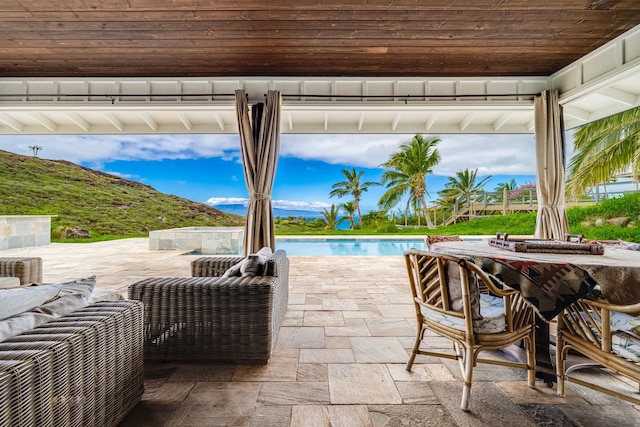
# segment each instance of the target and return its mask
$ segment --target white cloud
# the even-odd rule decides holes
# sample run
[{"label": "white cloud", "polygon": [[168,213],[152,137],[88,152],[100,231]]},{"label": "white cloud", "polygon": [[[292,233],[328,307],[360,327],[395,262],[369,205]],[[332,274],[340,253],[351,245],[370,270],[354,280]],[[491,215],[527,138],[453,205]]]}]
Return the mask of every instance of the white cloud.
[{"label": "white cloud", "polygon": [[246,206],[248,202],[248,198],[236,198],[212,197],[212,198],[207,199],[206,204],[213,206],[232,204],[241,204]]},{"label": "white cloud", "polygon": [[[479,169],[479,175],[526,175],[535,174],[535,152],[533,135],[476,134],[470,135],[440,135],[441,141],[437,147],[441,155],[441,163],[433,169],[435,174],[449,176],[462,169]],[[309,160],[320,160],[332,164],[343,164],[359,167],[375,168],[388,159],[391,153],[397,150],[400,144],[410,141],[413,135],[359,135],[351,134],[347,135],[321,134],[319,135],[283,135],[281,143],[281,155]]]},{"label": "white cloud", "polygon": [[[330,204],[323,202],[307,202],[301,201],[279,200],[273,200],[272,203],[274,208],[293,210],[303,210],[320,211],[321,209],[330,207]],[[215,197],[207,199],[206,203],[212,206],[226,205],[229,204],[239,204],[247,206],[248,202],[248,198],[232,198]]]},{"label": "white cloud", "polygon": [[[112,135],[18,136],[0,136],[0,149],[31,156],[32,151],[28,146],[37,145],[43,147],[38,154],[41,158],[62,159],[78,163],[86,163],[99,170],[106,161],[123,160],[130,161],[218,157],[230,161],[239,161],[240,155],[237,135],[177,135]],[[462,169],[479,169],[479,175],[535,175],[535,153],[533,135],[475,134],[471,135],[439,135],[442,140],[437,146],[441,154],[441,163],[433,170],[436,174],[449,176]],[[283,134],[281,140],[281,155],[306,160],[318,160],[333,164],[350,165],[356,167],[374,168],[386,161],[391,153],[397,150],[401,143],[409,141],[413,135],[382,134],[317,134],[301,135]]]},{"label": "white cloud", "polygon": [[42,158],[67,160],[76,163],[90,163],[95,167],[108,161],[123,160],[127,161],[146,160],[180,159],[218,157],[230,160],[237,159],[240,155],[237,135],[175,135],[164,134],[160,135],[73,135],[51,136],[34,135],[17,137],[4,135],[0,136],[0,149],[31,156],[32,150],[27,147],[37,144],[43,148],[37,155]]}]

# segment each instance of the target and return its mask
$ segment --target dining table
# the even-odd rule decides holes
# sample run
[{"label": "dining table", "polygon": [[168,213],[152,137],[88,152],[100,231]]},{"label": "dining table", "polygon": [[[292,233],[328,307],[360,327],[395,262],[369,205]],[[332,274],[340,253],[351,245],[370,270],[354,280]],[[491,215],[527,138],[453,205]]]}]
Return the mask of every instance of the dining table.
[{"label": "dining table", "polygon": [[518,252],[510,249],[490,245],[488,239],[478,240],[448,241],[435,243],[429,249],[434,252],[469,257],[477,265],[507,287],[521,292],[523,297],[533,308],[536,313],[536,376],[550,385],[556,381],[555,368],[550,351],[552,342],[549,324],[564,308],[593,293],[599,292],[613,304],[632,304],[640,301],[640,251],[628,250],[626,246],[613,244],[604,245],[604,251],[600,254]]}]

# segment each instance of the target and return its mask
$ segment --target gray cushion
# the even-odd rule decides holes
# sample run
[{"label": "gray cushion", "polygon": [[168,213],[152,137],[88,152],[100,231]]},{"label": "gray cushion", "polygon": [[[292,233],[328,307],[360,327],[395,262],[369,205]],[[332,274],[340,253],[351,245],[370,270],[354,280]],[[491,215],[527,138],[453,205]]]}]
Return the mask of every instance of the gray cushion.
[{"label": "gray cushion", "polygon": [[[25,332],[52,320],[71,313],[86,306],[95,285],[95,276],[89,278],[76,280],[59,284],[27,287],[21,288],[18,296],[22,296],[25,301],[32,301],[41,300],[43,295],[55,295],[49,300],[31,309],[17,314],[11,317],[0,320],[0,342]],[[30,298],[31,294],[38,298]],[[47,290],[52,291],[47,294]],[[11,297],[14,302],[15,297]]]},{"label": "gray cushion", "polygon": [[95,276],[87,278],[79,279],[73,281],[57,284],[22,287],[15,289],[4,290],[0,292],[0,320],[4,320],[19,314],[30,311],[46,303],[67,295],[78,294],[83,298],[85,305],[95,286]]},{"label": "gray cushion", "polygon": [[258,253],[248,255],[245,259],[227,269],[221,277],[223,278],[241,276],[246,277],[263,275],[264,266],[268,259],[274,254],[270,247],[265,247],[256,252]]}]

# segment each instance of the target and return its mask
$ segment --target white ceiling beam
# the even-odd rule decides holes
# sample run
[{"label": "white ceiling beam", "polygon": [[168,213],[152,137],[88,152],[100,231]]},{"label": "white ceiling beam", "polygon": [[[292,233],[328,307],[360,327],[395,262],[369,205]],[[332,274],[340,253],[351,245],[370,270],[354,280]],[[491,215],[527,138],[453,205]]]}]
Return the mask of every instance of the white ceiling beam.
[{"label": "white ceiling beam", "polygon": [[50,120],[42,114],[40,113],[35,112],[31,112],[30,114],[32,118],[36,120],[39,123],[50,131],[55,132],[58,126],[57,124]]},{"label": "white ceiling beam", "polygon": [[463,131],[471,124],[477,113],[473,112],[467,114],[460,124],[460,130]]},{"label": "white ceiling beam", "polygon": [[426,132],[430,132],[431,128],[433,127],[436,122],[439,115],[440,114],[436,112],[432,112],[425,124],[425,130]]},{"label": "white ceiling beam", "polygon": [[215,112],[214,115],[216,121],[221,131],[224,131],[225,129],[225,123],[220,113],[219,112]]},{"label": "white ceiling beam", "polygon": [[289,131],[293,131],[293,122],[292,113],[290,112],[288,112],[287,117],[288,121]]},{"label": "white ceiling beam", "polygon": [[20,133],[23,132],[25,125],[20,122],[14,119],[7,114],[4,113],[0,113],[0,122],[9,127]]},{"label": "white ceiling beam", "polygon": [[395,131],[401,118],[402,114],[403,113],[396,113],[396,114],[393,120],[392,125],[391,127],[393,131]]},{"label": "white ceiling beam", "polygon": [[74,123],[79,127],[86,132],[88,132],[91,128],[91,124],[90,124],[76,113],[72,112],[66,112],[65,115]]},{"label": "white ceiling beam", "polygon": [[562,108],[565,115],[576,119],[585,123],[589,121],[591,114],[590,112],[574,107],[570,105],[566,105]]},{"label": "white ceiling beam", "polygon": [[143,120],[149,127],[151,129],[155,132],[157,132],[158,128],[158,123],[151,117],[149,113],[145,112],[141,113],[140,112],[140,116]]},{"label": "white ceiling beam", "polygon": [[508,123],[509,119],[513,116],[513,113],[509,112],[505,113],[504,113],[493,123],[493,128],[496,132],[500,130],[504,125]]},{"label": "white ceiling beam", "polygon": [[187,131],[191,131],[193,127],[193,125],[191,121],[184,112],[180,112],[179,114],[178,112],[178,117],[181,122]]},{"label": "white ceiling beam", "polygon": [[625,105],[631,107],[635,106],[638,101],[638,96],[634,94],[627,92],[623,91],[613,87],[608,88],[604,89],[598,93],[607,97],[615,101]]},{"label": "white ceiling beam", "polygon": [[124,128],[124,124],[112,113],[106,112],[108,113],[104,113],[105,118],[115,127],[118,131],[123,132]]},{"label": "white ceiling beam", "polygon": [[359,117],[358,124],[358,131],[361,131],[364,123],[365,116],[365,112],[361,112]]},{"label": "white ceiling beam", "polygon": [[329,116],[328,111],[325,111],[324,114],[324,131],[326,131],[328,130]]},{"label": "white ceiling beam", "polygon": [[531,133],[534,133],[535,131],[535,118],[534,118],[526,124],[526,126],[527,130]]}]

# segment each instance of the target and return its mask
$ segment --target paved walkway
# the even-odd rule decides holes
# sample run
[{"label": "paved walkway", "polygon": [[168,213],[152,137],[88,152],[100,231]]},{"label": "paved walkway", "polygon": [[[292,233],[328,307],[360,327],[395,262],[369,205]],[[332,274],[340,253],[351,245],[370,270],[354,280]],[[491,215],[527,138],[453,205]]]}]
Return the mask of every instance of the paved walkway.
[{"label": "paved walkway", "polygon": [[[566,398],[555,397],[555,388],[548,388],[540,381],[535,389],[527,387],[525,371],[503,367],[479,365],[475,370],[470,412],[459,411],[462,384],[457,362],[419,356],[411,374],[403,368],[414,340],[415,318],[402,257],[335,257],[291,256],[290,297],[286,320],[280,332],[276,350],[268,364],[260,366],[171,363],[146,365],[145,394],[142,401],[123,422],[121,426],[374,426],[611,426],[640,426],[640,407],[570,383]],[[2,256],[39,256],[43,258],[44,282],[56,282],[96,274],[99,288],[116,288],[124,292],[129,284],[146,277],[189,276],[192,256],[173,251],[149,251],[147,238],[83,244],[53,244],[42,247],[2,251]],[[626,385],[612,375],[583,371],[588,375],[608,384]],[[432,337],[433,345],[448,345],[444,340]]]}]

